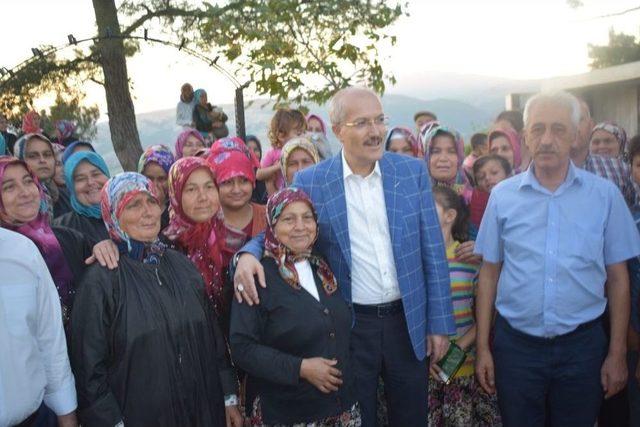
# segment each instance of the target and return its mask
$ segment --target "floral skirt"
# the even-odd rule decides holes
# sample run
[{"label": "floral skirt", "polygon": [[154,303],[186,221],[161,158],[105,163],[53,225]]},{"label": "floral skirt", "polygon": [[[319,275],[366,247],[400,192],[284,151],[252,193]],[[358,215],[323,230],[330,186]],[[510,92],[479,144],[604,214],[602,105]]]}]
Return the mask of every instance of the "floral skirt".
[{"label": "floral skirt", "polygon": [[453,378],[448,385],[429,377],[429,385],[428,404],[429,408],[428,425],[433,427],[454,426],[502,426],[498,409],[496,396],[485,393],[473,376]]},{"label": "floral skirt", "polygon": [[250,422],[251,426],[264,427],[361,427],[361,416],[358,404],[354,404],[350,409],[340,414],[320,420],[309,423],[297,423],[289,425],[279,424],[265,424],[262,419],[260,399],[258,396],[254,401],[252,414],[250,418]]}]

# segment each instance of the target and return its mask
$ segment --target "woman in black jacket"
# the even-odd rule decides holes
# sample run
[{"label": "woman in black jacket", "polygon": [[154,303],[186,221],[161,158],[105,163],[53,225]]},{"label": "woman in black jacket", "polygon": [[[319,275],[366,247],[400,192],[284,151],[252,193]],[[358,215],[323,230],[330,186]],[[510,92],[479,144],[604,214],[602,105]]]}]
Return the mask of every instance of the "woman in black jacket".
[{"label": "woman in black jacket", "polygon": [[360,426],[360,413],[355,401],[352,367],[349,350],[349,337],[352,319],[350,309],[337,288],[336,280],[327,263],[321,258],[310,253],[317,234],[316,214],[311,201],[302,190],[290,187],[275,193],[269,200],[267,206],[268,225],[265,238],[265,256],[262,261],[267,287],[258,289],[261,305],[250,306],[233,302],[230,340],[233,361],[250,375],[250,381],[258,396],[254,401],[246,403],[253,406],[252,425],[289,425],[313,423],[318,426]]},{"label": "woman in black jacket", "polygon": [[72,333],[71,358],[78,394],[78,415],[83,425],[113,427],[122,422],[129,427],[143,426],[170,427],[241,426],[242,419],[235,405],[237,381],[226,355],[226,348],[211,307],[205,297],[203,280],[196,269],[185,256],[168,248],[159,240],[161,208],[150,181],[139,173],[125,172],[107,181],[102,191],[102,216],[112,239],[121,251],[119,266],[113,271],[95,264],[87,270],[77,295],[71,322]]}]

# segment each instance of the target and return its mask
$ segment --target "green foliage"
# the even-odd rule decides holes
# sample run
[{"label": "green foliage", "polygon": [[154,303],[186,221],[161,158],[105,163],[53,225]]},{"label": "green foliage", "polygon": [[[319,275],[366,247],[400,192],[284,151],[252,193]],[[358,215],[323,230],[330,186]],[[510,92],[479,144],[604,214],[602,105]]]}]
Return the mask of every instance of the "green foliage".
[{"label": "green foliage", "polygon": [[592,69],[598,69],[623,64],[640,60],[640,45],[635,36],[622,33],[617,33],[612,29],[609,30],[609,44],[604,46],[588,45],[588,53],[592,61],[590,65]]},{"label": "green foliage", "polygon": [[54,134],[53,124],[58,120],[65,119],[73,121],[76,125],[76,134],[80,139],[90,141],[96,136],[97,130],[96,123],[99,117],[99,110],[97,106],[84,106],[80,104],[85,97],[73,97],[67,100],[62,94],[58,94],[54,103],[49,110],[44,116],[45,130],[50,136]]}]

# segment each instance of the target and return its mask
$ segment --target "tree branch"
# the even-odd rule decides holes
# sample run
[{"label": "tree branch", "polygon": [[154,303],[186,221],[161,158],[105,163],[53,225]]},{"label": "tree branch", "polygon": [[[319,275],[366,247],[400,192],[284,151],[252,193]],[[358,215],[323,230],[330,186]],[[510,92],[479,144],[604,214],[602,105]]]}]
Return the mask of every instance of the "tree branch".
[{"label": "tree branch", "polygon": [[633,12],[640,10],[640,6],[630,8],[622,11],[608,14],[594,17],[592,18],[587,19],[586,21],[600,19],[625,15],[625,14]]}]

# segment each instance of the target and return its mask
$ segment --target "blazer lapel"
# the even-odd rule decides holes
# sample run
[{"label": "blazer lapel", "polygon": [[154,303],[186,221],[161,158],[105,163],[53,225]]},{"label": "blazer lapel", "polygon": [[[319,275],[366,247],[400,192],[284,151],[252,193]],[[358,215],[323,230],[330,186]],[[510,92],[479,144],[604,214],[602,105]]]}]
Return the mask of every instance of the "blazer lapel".
[{"label": "blazer lapel", "polygon": [[402,190],[399,186],[399,182],[396,177],[396,170],[393,164],[384,154],[379,163],[382,177],[385,201],[387,217],[389,225],[390,236],[394,254],[397,260],[400,250],[402,226],[402,218],[399,211],[397,196]]},{"label": "blazer lapel", "polygon": [[342,163],[342,158],[340,153],[333,157],[332,163],[327,171],[326,178],[326,191],[325,198],[329,216],[329,221],[345,260],[347,261],[349,268],[351,268],[351,261],[350,244],[348,230],[347,210],[346,205]]}]

